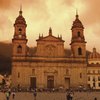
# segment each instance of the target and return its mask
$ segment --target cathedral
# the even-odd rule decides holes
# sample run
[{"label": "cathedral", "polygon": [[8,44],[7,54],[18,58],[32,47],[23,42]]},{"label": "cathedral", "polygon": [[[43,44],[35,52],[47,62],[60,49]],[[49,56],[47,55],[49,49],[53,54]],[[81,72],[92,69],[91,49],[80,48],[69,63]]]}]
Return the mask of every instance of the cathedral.
[{"label": "cathedral", "polygon": [[34,55],[30,55],[28,46],[27,45],[28,40],[27,38],[26,29],[27,25],[25,19],[22,14],[22,10],[19,11],[19,15],[16,19],[14,25],[14,35],[12,41],[13,48],[12,53],[12,87],[20,86],[21,87],[41,88],[57,88],[62,87],[67,89],[71,88],[75,88],[81,85],[86,86],[91,84],[88,83],[88,79],[87,70],[88,68],[86,52],[86,43],[84,33],[84,27],[82,23],[79,18],[79,16],[77,13],[76,15],[71,28],[72,34],[70,45],[71,49],[71,55],[69,56],[66,55],[64,45],[64,41],[61,36],[56,37],[53,35],[52,28],[49,28],[48,35],[44,37],[45,36],[39,36],[37,40],[35,41],[37,42],[36,51]]}]

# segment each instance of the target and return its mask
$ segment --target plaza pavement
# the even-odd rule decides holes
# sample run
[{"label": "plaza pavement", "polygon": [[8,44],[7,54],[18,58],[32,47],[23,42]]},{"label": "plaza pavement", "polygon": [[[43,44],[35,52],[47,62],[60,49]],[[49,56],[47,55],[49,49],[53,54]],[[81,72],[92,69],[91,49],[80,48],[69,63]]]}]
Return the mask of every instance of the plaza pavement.
[{"label": "plaza pavement", "polygon": [[[66,93],[62,93],[56,92],[52,93],[54,92],[50,93],[51,92],[45,92],[41,93],[39,92],[38,91],[36,100],[66,100]],[[97,97],[97,100],[100,100],[100,92],[75,92],[74,95],[74,99],[72,100],[94,100],[94,97]],[[17,92],[14,100],[30,100],[34,100],[34,98],[33,93],[25,92],[19,92],[18,94]],[[0,92],[0,100],[6,100],[5,95],[5,94]],[[10,97],[10,100],[13,100],[12,98],[12,94]]]}]

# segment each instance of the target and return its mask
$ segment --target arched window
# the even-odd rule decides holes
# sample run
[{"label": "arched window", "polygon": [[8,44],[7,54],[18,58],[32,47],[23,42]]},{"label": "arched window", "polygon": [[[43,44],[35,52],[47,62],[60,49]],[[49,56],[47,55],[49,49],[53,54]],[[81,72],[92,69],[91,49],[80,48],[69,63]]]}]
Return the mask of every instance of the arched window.
[{"label": "arched window", "polygon": [[20,44],[17,48],[17,53],[22,53],[22,46]]},{"label": "arched window", "polygon": [[98,81],[100,81],[100,76],[98,76]]},{"label": "arched window", "polygon": [[80,48],[78,48],[78,55],[82,55],[82,49]]},{"label": "arched window", "polygon": [[80,73],[80,78],[82,78],[82,73]]},{"label": "arched window", "polygon": [[77,32],[77,36],[80,37],[80,32]]},{"label": "arched window", "polygon": [[95,64],[100,64],[98,62]]},{"label": "arched window", "polygon": [[88,76],[88,81],[90,81],[90,76]]},{"label": "arched window", "polygon": [[21,27],[20,29],[19,27],[19,33],[23,32],[22,31]]},{"label": "arched window", "polygon": [[20,73],[18,71],[18,78],[20,78]]}]

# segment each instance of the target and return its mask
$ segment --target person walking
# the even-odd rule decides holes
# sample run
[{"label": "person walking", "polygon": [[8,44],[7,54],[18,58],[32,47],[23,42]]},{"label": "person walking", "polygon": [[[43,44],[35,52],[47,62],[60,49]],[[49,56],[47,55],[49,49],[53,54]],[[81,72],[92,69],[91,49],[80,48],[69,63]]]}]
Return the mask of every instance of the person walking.
[{"label": "person walking", "polygon": [[94,99],[95,100],[97,100],[96,96]]},{"label": "person walking", "polygon": [[12,95],[12,99],[14,100],[15,98],[15,92],[13,90]]},{"label": "person walking", "polygon": [[8,91],[10,97],[11,94],[11,89],[9,87]]},{"label": "person walking", "polygon": [[4,94],[6,95],[6,100],[9,100],[10,96],[9,92],[8,91]]},{"label": "person walking", "polygon": [[70,94],[68,92],[66,96],[67,100],[70,100]]},{"label": "person walking", "polygon": [[37,93],[36,88],[33,92],[34,98],[34,100],[36,100]]},{"label": "person walking", "polygon": [[72,91],[70,94],[70,100],[73,100],[73,95],[74,95]]}]

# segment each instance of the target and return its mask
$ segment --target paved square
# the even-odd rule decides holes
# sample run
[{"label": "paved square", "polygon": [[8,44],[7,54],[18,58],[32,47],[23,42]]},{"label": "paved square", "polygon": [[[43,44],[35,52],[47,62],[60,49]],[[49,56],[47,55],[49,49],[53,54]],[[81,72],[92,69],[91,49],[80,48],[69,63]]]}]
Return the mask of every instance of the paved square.
[{"label": "paved square", "polygon": [[[66,100],[66,93],[61,93],[57,92],[55,93],[45,92],[41,93],[39,92],[38,91],[36,100]],[[94,100],[94,97],[97,97],[97,100],[100,100],[100,92],[75,92],[74,95],[74,99],[72,100]],[[33,93],[23,92],[19,92],[18,94],[17,92],[14,100],[30,100],[34,100],[34,98]],[[0,93],[0,100],[6,100],[5,94],[4,93]],[[12,98],[12,94],[10,97],[10,100],[13,100]]]}]

